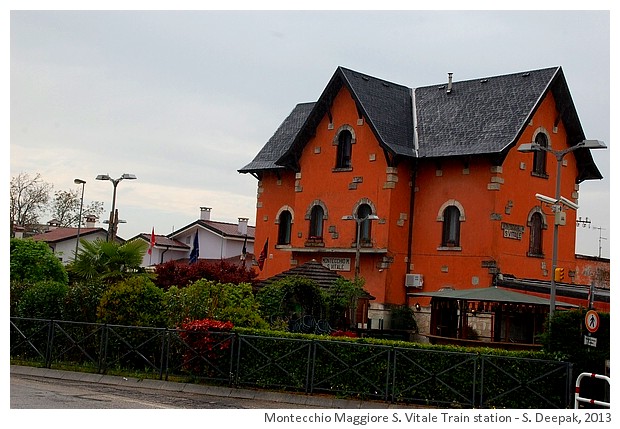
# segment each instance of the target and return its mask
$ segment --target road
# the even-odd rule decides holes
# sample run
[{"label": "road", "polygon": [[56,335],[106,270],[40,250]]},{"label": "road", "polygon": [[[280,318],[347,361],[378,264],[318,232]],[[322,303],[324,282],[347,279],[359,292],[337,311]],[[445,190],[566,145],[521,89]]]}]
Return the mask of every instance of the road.
[{"label": "road", "polygon": [[256,399],[230,398],[194,393],[171,391],[131,386],[95,384],[87,382],[46,378],[27,375],[11,374],[10,393],[10,404],[12,409],[171,409],[251,409],[290,408],[313,408],[306,405],[280,403]]},{"label": "road", "polygon": [[[10,409],[211,409],[223,410],[298,409],[382,409],[404,407],[379,401],[367,401],[340,399],[330,395],[312,395],[245,389],[241,389],[162,381],[66,371],[12,365],[10,373]],[[407,408],[421,408],[414,406],[403,406]]]}]

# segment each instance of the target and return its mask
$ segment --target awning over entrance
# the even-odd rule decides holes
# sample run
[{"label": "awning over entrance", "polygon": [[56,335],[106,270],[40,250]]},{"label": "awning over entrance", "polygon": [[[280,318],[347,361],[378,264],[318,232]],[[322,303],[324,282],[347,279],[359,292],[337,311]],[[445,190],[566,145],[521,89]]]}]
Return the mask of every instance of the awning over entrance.
[{"label": "awning over entrance", "polygon": [[[432,297],[470,301],[482,301],[504,303],[513,303],[546,306],[550,305],[549,299],[539,297],[500,288],[493,286],[491,287],[459,290],[451,289],[445,289],[433,292],[428,292],[408,293],[407,296],[419,296]],[[555,303],[557,307],[576,308],[579,306],[573,304],[557,301]]]}]

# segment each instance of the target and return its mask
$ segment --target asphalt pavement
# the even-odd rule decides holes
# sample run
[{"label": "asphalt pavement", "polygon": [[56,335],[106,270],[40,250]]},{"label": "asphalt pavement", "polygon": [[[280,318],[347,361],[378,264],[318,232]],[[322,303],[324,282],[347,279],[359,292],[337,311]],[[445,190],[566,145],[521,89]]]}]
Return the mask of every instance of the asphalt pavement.
[{"label": "asphalt pavement", "polygon": [[208,395],[219,397],[267,401],[284,404],[293,404],[315,408],[334,409],[388,409],[423,408],[419,406],[398,404],[394,404],[382,401],[367,401],[348,399],[341,399],[327,395],[312,395],[300,393],[287,393],[256,389],[245,389],[176,382],[148,379],[142,379],[127,377],[69,371],[25,366],[11,365],[10,370],[11,374],[25,375],[55,379],[69,380],[110,385],[121,385],[127,387],[158,389],[169,391]]}]

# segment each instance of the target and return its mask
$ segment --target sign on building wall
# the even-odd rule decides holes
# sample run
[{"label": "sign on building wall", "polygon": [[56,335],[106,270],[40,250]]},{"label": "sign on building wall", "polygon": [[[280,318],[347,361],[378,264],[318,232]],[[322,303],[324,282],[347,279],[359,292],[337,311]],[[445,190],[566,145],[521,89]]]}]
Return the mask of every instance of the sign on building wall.
[{"label": "sign on building wall", "polygon": [[328,268],[333,271],[351,271],[351,258],[326,257],[322,257],[322,265]]},{"label": "sign on building wall", "polygon": [[501,227],[503,231],[503,237],[506,238],[518,240],[521,240],[525,228],[524,226],[502,222]]}]

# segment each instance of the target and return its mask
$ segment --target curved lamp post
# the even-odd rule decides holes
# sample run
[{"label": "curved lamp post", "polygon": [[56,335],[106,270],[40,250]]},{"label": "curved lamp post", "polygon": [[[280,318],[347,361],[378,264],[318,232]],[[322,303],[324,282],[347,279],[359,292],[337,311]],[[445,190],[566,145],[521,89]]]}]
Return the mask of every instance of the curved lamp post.
[{"label": "curved lamp post", "polygon": [[134,174],[129,174],[125,173],[120,177],[116,179],[112,179],[108,174],[102,174],[97,176],[95,180],[108,180],[112,182],[114,188],[113,192],[112,207],[110,214],[108,231],[107,236],[107,241],[114,241],[116,234],[116,230],[118,222],[118,216],[116,212],[115,206],[116,200],[116,189],[119,182],[125,179],[130,180],[138,179]]},{"label": "curved lamp post", "polygon": [[74,261],[77,258],[78,248],[80,237],[81,226],[82,220],[82,213],[84,193],[84,189],[86,181],[82,180],[83,179],[76,178],[75,180],[74,178],[74,183],[78,185],[82,185],[82,189],[80,201],[80,207],[79,211],[78,224],[76,241],[74,257]]},{"label": "curved lamp post", "polygon": [[360,248],[361,224],[365,221],[379,220],[379,217],[374,214],[369,214],[368,216],[361,218],[351,215],[346,215],[342,217],[342,220],[354,220],[356,223],[357,232],[356,230],[356,242],[355,265],[355,277],[356,281],[359,277],[360,269]]},{"label": "curved lamp post", "polygon": [[[552,267],[550,287],[550,301],[549,320],[551,320],[555,310],[556,287],[555,276],[555,271],[557,267],[558,251],[559,220],[557,215],[561,210],[561,205],[566,205],[568,201],[560,195],[561,173],[562,161],[565,155],[579,149],[607,149],[604,143],[598,140],[583,140],[575,145],[563,150],[554,150],[548,147],[540,145],[536,143],[526,143],[519,146],[518,151],[525,153],[540,151],[545,151],[555,156],[557,161],[555,197],[549,204],[551,204],[552,210],[556,215],[554,222],[553,237],[552,260]],[[545,197],[538,194],[536,197],[544,201]]]}]

